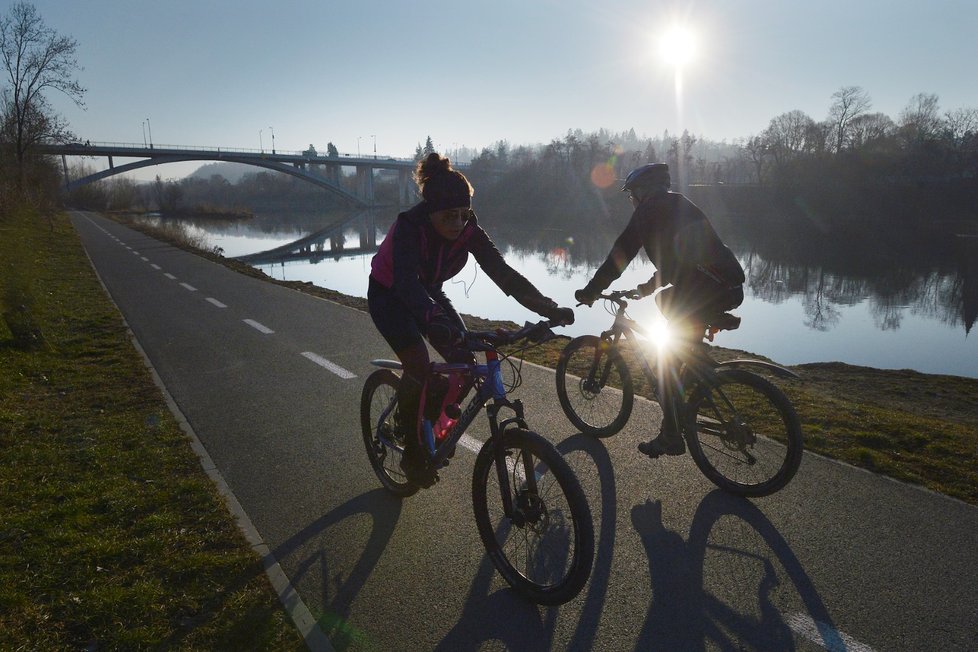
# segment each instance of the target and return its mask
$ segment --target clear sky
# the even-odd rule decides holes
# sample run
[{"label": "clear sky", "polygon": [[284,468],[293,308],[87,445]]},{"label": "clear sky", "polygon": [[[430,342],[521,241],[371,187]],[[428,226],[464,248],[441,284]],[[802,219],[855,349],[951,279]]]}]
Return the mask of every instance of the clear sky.
[{"label": "clear sky", "polygon": [[[761,132],[776,115],[799,108],[817,121],[826,117],[833,93],[844,86],[862,86],[873,101],[872,109],[896,119],[911,97],[920,92],[937,94],[942,111],[978,107],[978,0],[818,0],[705,0],[678,2],[654,0],[496,0],[480,2],[423,0],[34,0],[47,25],[78,40],[79,80],[87,90],[85,111],[53,95],[49,97],[82,141],[142,143],[147,126],[155,143],[269,149],[273,130],[277,150],[325,149],[330,141],[343,153],[376,153],[387,156],[410,156],[429,134],[440,151],[489,146],[502,139],[513,145],[547,143],[573,129],[623,131],[633,127],[639,136],[689,131],[706,139],[731,141]],[[676,66],[661,55],[656,45],[666,29],[678,21],[695,37],[695,56],[681,68],[681,86],[676,84]],[[179,176],[175,165],[149,169],[148,175]]]}]

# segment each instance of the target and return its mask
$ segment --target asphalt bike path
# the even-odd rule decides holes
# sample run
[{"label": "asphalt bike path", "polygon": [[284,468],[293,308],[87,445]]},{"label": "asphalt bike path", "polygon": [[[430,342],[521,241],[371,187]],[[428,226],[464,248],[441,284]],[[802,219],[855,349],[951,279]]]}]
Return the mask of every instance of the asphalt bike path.
[{"label": "asphalt bike path", "polygon": [[710,485],[687,456],[651,461],[638,455],[635,445],[657,429],[661,414],[655,405],[640,400],[627,427],[613,438],[597,441],[575,432],[557,404],[552,371],[524,363],[522,386],[513,395],[525,401],[529,426],[552,441],[576,469],[594,513],[597,543],[593,577],[580,596],[563,607],[539,608],[512,592],[487,560],[470,507],[473,452],[489,434],[481,417],[435,487],[403,501],[382,491],[365,456],[359,425],[359,394],[373,358],[393,358],[367,314],[235,272],[92,213],[72,213],[72,219],[98,273],[161,380],[309,612],[337,649],[421,650],[549,649],[978,650],[978,508],[807,453],[793,482],[773,497],[749,500],[729,496]]}]

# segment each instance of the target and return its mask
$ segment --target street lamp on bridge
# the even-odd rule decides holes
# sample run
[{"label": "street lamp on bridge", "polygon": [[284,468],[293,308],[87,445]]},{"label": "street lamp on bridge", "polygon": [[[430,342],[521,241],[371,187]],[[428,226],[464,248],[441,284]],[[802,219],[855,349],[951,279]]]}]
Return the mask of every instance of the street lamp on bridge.
[{"label": "street lamp on bridge", "polygon": [[274,130],[272,126],[268,126],[271,132],[272,142],[272,152],[273,156],[276,153],[275,148],[275,139]]},{"label": "street lamp on bridge", "polygon": [[263,130],[261,129],[259,130],[260,148],[260,153],[264,154],[263,144],[263,140],[262,136],[263,134]]},{"label": "street lamp on bridge", "polygon": [[146,133],[146,124],[145,120],[141,123],[143,138],[144,143],[144,147],[148,146],[147,142]]},{"label": "street lamp on bridge", "polygon": [[149,131],[149,146],[152,150],[153,146],[153,141],[151,127],[150,119],[146,117],[146,121],[145,121]]},{"label": "street lamp on bridge", "polygon": [[377,158],[376,139],[376,135],[371,135],[371,138],[373,138],[373,158],[375,159]]},{"label": "street lamp on bridge", "polygon": [[358,135],[357,140],[357,155],[359,159],[361,157],[360,142],[362,137]]}]

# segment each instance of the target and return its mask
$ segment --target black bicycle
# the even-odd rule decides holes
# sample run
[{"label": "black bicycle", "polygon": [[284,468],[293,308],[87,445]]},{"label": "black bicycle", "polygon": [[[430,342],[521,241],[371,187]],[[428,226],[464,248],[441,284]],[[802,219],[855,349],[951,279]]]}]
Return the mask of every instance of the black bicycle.
[{"label": "black bicycle", "polygon": [[[485,352],[486,364],[432,363],[430,374],[447,376],[448,386],[472,385],[475,394],[463,411],[455,402],[444,406],[435,418],[422,400],[421,433],[430,468],[437,470],[447,465],[466,429],[485,406],[490,428],[490,438],[479,448],[472,480],[473,509],[479,533],[494,566],[512,587],[540,605],[563,604],[578,595],[590,576],[594,552],[594,534],[590,508],[576,475],[551,442],[527,428],[522,402],[506,396],[521,383],[520,364],[497,349],[505,345],[520,344],[519,352],[553,337],[551,321],[542,321],[515,331],[467,332],[466,344],[470,350]],[[389,492],[402,497],[413,495],[420,487],[405,476],[399,465],[405,447],[394,426],[399,361],[375,360],[371,363],[380,367],[367,378],[362,392],[361,419],[365,449],[378,479]],[[514,373],[510,384],[503,381],[502,362],[508,361]],[[502,410],[512,411],[513,416],[500,420]]]},{"label": "black bicycle", "polygon": [[[719,362],[713,358],[708,341],[719,331],[737,329],[741,319],[723,312],[706,324],[700,342],[685,342],[670,350],[683,398],[675,400],[680,427],[694,461],[707,478],[725,491],[746,496],[765,496],[782,489],[799,469],[803,448],[803,437],[797,413],[784,393],[770,381],[746,368],[763,369],[779,377],[798,378],[792,371],[766,361],[742,359]],[[614,435],[627,423],[634,405],[634,384],[622,350],[626,340],[636,341],[636,333],[649,340],[648,332],[626,315],[627,300],[643,298],[637,290],[612,291],[598,297],[607,301],[614,319],[612,327],[599,336],[587,335],[572,339],[561,353],[556,370],[557,395],[564,413],[579,431],[599,438]],[[654,396],[661,400],[654,358],[649,347],[632,346]]]}]

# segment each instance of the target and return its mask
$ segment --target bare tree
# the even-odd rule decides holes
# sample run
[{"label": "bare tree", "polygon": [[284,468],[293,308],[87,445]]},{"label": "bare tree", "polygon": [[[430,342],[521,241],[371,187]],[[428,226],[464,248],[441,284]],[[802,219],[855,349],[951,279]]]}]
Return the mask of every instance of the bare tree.
[{"label": "bare tree", "polygon": [[946,112],[945,117],[945,130],[950,141],[953,145],[958,146],[978,135],[978,108],[960,108],[953,111]]},{"label": "bare tree", "polygon": [[895,132],[896,126],[889,117],[882,113],[868,113],[856,117],[850,122],[848,139],[850,146],[856,149],[862,148],[882,141]]},{"label": "bare tree", "polygon": [[794,159],[807,150],[808,146],[807,139],[811,136],[814,122],[808,115],[799,110],[793,110],[773,118],[762,134],[766,142],[767,148],[773,157],[777,165],[781,166],[788,161]]},{"label": "bare tree", "polygon": [[905,109],[900,113],[900,127],[909,144],[919,144],[926,141],[932,140],[938,136],[941,122],[939,114],[938,96],[934,94],[920,93],[912,98]]},{"label": "bare tree", "polygon": [[843,150],[850,139],[850,126],[853,120],[864,114],[871,106],[871,101],[868,94],[859,86],[846,86],[835,92],[832,96],[833,102],[830,108],[828,120],[832,125],[835,138],[835,151],[839,152]]},{"label": "bare tree", "polygon": [[756,176],[756,183],[763,183],[763,178],[762,173],[765,160],[768,154],[768,144],[765,137],[751,135],[743,146],[744,156],[750,163]]},{"label": "bare tree", "polygon": [[62,139],[68,135],[67,126],[52,110],[44,93],[56,90],[66,96],[82,108],[85,90],[73,76],[81,69],[75,57],[78,44],[74,39],[61,35],[46,26],[33,5],[26,2],[18,2],[11,7],[7,15],[0,18],[0,50],[9,88],[4,89],[3,124],[4,138],[13,144],[20,175],[17,183],[22,183],[24,164],[32,147],[43,139]]}]

